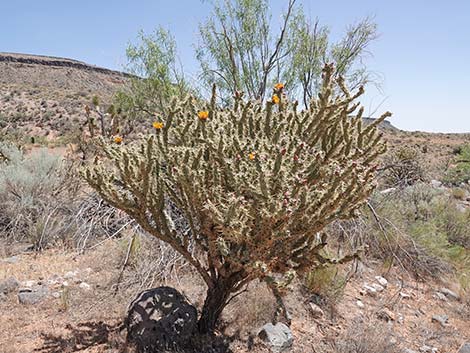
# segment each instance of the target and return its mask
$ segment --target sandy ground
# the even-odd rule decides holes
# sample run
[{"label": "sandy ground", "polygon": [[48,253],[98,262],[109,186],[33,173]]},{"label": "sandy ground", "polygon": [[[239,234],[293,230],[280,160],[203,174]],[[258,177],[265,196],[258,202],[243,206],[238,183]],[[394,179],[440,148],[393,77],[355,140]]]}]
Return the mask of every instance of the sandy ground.
[{"label": "sandy ground", "polygon": [[[11,293],[6,301],[0,302],[0,353],[58,352],[117,352],[124,347],[125,334],[118,329],[130,300],[141,290],[138,279],[137,266],[130,266],[126,269],[118,291],[114,291],[125,254],[125,247],[122,240],[109,240],[96,248],[83,254],[58,249],[48,250],[41,253],[19,253],[16,263],[0,262],[0,281],[11,276],[17,278],[24,285],[29,281],[49,283],[50,295],[38,305],[24,305],[19,303],[16,293]],[[291,328],[294,335],[294,345],[291,352],[324,352],[317,347],[337,344],[350,334],[352,326],[358,333],[365,327],[381,327],[382,331],[395,344],[397,353],[406,347],[417,351],[424,346],[435,347],[440,352],[456,352],[465,341],[470,339],[470,311],[463,301],[441,300],[435,297],[435,291],[446,283],[422,283],[414,281],[396,269],[385,275],[390,283],[384,291],[373,296],[364,293],[363,283],[374,283],[376,275],[382,274],[379,267],[368,264],[348,283],[340,300],[334,307],[322,306],[324,313],[321,317],[313,316],[309,306],[310,295],[297,282],[286,298],[286,303],[293,316]],[[263,342],[256,340],[254,346],[249,345],[250,338],[260,326],[269,321],[274,309],[274,300],[264,285],[255,283],[249,286],[248,292],[240,296],[227,307],[223,319],[225,334],[232,337],[231,349],[235,352],[268,352]],[[153,286],[170,285],[178,289],[195,305],[200,307],[204,296],[205,288],[199,279],[191,272],[189,267],[184,267],[169,275],[166,280],[157,278]],[[432,321],[432,315],[444,315],[449,317],[448,324],[444,327]],[[89,290],[79,288],[82,281],[92,286]],[[364,304],[364,309],[357,306],[358,299]],[[64,287],[63,280],[69,285]]]}]

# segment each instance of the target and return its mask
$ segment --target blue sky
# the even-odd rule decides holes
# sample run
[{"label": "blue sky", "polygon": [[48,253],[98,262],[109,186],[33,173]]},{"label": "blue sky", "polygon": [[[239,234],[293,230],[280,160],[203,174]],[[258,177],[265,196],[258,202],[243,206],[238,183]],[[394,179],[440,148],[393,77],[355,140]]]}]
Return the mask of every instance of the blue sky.
[{"label": "blue sky", "polygon": [[[378,111],[390,110],[395,114],[390,121],[401,129],[440,132],[470,132],[470,110],[468,104],[470,100],[470,1],[466,0],[408,0],[380,1],[376,0],[336,1],[299,0],[312,18],[318,17],[322,23],[331,26],[333,37],[339,37],[346,25],[368,16],[375,16],[381,36],[370,48],[373,56],[367,59],[368,68],[383,76],[382,93],[371,87],[363,100],[366,110],[373,110],[385,99]],[[135,40],[137,33],[141,28],[148,33],[160,24],[170,29],[176,38],[181,58],[187,72],[196,73],[198,67],[193,57],[193,44],[197,39],[197,24],[206,17],[210,8],[209,3],[196,0],[81,0],[77,1],[51,0],[0,0],[0,51],[51,55],[73,58],[104,67],[119,69],[125,64],[125,48],[128,42]],[[271,4],[276,17],[288,0],[271,0]]]}]

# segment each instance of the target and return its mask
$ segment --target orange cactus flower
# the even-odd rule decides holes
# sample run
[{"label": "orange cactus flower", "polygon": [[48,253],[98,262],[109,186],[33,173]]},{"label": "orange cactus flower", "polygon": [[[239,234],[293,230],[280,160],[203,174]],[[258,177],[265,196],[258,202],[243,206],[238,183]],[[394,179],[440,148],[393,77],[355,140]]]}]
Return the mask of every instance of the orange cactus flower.
[{"label": "orange cactus flower", "polygon": [[281,91],[284,87],[284,84],[282,83],[278,83],[274,85],[274,88],[279,91],[280,89]]},{"label": "orange cactus flower", "polygon": [[120,136],[115,136],[114,139],[113,139],[116,144],[121,144],[123,140],[124,139]]},{"label": "orange cactus flower", "polygon": [[152,125],[155,129],[159,130],[163,128],[164,126],[165,125],[161,122],[155,121],[155,123],[154,121]]},{"label": "orange cactus flower", "polygon": [[198,114],[199,119],[202,120],[206,120],[208,118],[209,114],[209,112],[207,111],[199,111]]},{"label": "orange cactus flower", "polygon": [[251,154],[250,152],[248,156],[250,160],[254,160],[256,157],[256,155],[253,151]]},{"label": "orange cactus flower", "polygon": [[280,100],[279,96],[275,95],[273,95],[272,98],[272,102],[275,104],[279,104]]}]

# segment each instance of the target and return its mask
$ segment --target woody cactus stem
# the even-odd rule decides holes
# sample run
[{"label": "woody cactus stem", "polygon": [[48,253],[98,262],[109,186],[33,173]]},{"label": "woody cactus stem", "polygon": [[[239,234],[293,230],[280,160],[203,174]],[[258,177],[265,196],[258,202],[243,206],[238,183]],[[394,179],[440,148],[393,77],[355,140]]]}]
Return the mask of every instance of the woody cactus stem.
[{"label": "woody cactus stem", "polygon": [[[233,109],[217,107],[214,86],[211,102],[203,103],[191,97],[174,99],[168,107],[163,129],[136,142],[122,145],[102,145],[108,161],[102,159],[84,170],[85,179],[106,201],[129,214],[150,234],[169,244],[192,264],[207,284],[207,296],[199,323],[200,332],[212,332],[225,305],[252,280],[261,279],[282,290],[295,275],[331,263],[345,262],[354,256],[337,259],[326,258],[322,250],[326,245],[326,237],[321,231],[335,219],[351,217],[373,190],[377,158],[386,150],[377,127],[391,113],[386,113],[369,125],[362,125],[363,109],[355,101],[363,92],[350,93],[341,79],[335,81],[333,65],[327,65],[323,72],[323,85],[318,98],[311,100],[308,110],[298,111],[296,102],[289,102],[286,95],[282,95],[282,106],[269,101],[264,107],[260,102],[244,101],[240,92],[235,93]],[[175,205],[186,219],[187,227],[176,226],[169,205]]]}]

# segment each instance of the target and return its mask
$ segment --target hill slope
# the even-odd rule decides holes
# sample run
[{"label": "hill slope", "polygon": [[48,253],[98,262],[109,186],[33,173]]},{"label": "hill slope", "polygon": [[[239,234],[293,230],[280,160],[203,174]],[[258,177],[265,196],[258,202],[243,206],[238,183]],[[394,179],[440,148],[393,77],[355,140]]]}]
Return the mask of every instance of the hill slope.
[{"label": "hill slope", "polygon": [[127,75],[119,72],[90,65],[70,59],[31,55],[7,53],[0,53],[0,121],[7,122],[15,132],[19,131],[30,136],[47,136],[49,140],[60,134],[65,134],[72,130],[72,124],[76,124],[83,116],[83,106],[90,103],[93,96],[98,95],[102,101],[109,101],[115,91],[126,82]]}]

